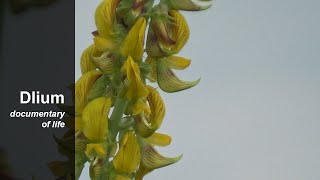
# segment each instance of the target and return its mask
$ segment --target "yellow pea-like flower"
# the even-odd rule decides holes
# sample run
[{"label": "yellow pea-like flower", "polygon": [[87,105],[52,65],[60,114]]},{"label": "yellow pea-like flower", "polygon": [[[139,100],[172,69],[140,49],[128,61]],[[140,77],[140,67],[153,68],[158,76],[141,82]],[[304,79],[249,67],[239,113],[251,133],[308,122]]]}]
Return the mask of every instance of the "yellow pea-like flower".
[{"label": "yellow pea-like flower", "polygon": [[126,93],[126,97],[130,100],[131,100],[142,97],[146,97],[148,94],[148,90],[141,80],[140,71],[138,64],[134,62],[134,60],[129,56],[127,60],[124,63],[121,69],[121,70],[126,76],[128,83],[128,89]]},{"label": "yellow pea-like flower", "polygon": [[126,57],[131,56],[136,62],[140,61],[144,52],[144,42],[146,27],[146,20],[144,17],[140,17],[129,32],[127,36],[121,45],[121,52],[124,57]]},{"label": "yellow pea-like flower", "polygon": [[154,88],[150,86],[147,86],[149,93],[148,97],[147,95],[147,99],[149,106],[151,114],[148,116],[140,114],[134,117],[134,118],[136,122],[136,128],[139,134],[143,137],[148,137],[152,135],[161,125],[165,114],[165,105],[158,91]]},{"label": "yellow pea-like flower", "polygon": [[98,78],[102,76],[102,73],[99,71],[94,70],[86,73],[78,80],[75,86],[75,109],[76,115],[77,115],[81,114],[86,105],[87,105],[88,101],[87,97],[90,90],[93,85]]},{"label": "yellow pea-like flower", "polygon": [[170,157],[165,157],[158,153],[158,152],[153,146],[146,144],[144,144],[142,148],[142,151],[141,162],[144,167],[150,170],[156,169],[170,165],[175,163],[179,161],[182,157],[182,155],[177,157],[169,158]]},{"label": "yellow pea-like flower", "polygon": [[84,50],[81,56],[80,64],[81,66],[81,70],[82,74],[84,74],[88,72],[96,69],[96,67],[91,60],[92,57],[98,57],[100,56],[102,52],[97,49],[94,44],[92,46],[91,44],[88,48]]},{"label": "yellow pea-like flower", "polygon": [[105,38],[111,35],[112,35],[115,21],[115,14],[116,8],[118,5],[120,1],[121,0],[103,0],[97,8],[95,14],[95,21],[98,32],[100,36]]},{"label": "yellow pea-like flower", "polygon": [[111,104],[111,99],[109,98],[102,97],[95,99],[88,104],[85,108],[83,112],[82,121],[82,130],[84,134],[90,141],[95,142],[101,142],[105,140],[108,132],[108,115],[110,110]]},{"label": "yellow pea-like flower", "polygon": [[136,135],[131,131],[130,131],[126,133],[122,139],[118,153],[116,155],[113,160],[113,164],[117,172],[126,174],[130,174],[136,171],[139,166],[140,162],[141,155],[140,152],[140,148]]},{"label": "yellow pea-like flower", "polygon": [[149,29],[147,41],[147,46],[146,48],[147,54],[153,57],[167,57],[179,53],[184,46],[187,42],[189,38],[190,32],[188,24],[183,15],[179,11],[175,10],[170,10],[167,15],[168,15],[167,20],[157,20],[157,17],[154,17],[153,24],[151,24]]},{"label": "yellow pea-like flower", "polygon": [[183,15],[178,11],[174,10],[170,10],[169,13],[169,14],[173,19],[173,35],[173,39],[176,43],[171,50],[174,54],[178,54],[187,42],[189,38],[190,34],[190,32],[188,24]]}]

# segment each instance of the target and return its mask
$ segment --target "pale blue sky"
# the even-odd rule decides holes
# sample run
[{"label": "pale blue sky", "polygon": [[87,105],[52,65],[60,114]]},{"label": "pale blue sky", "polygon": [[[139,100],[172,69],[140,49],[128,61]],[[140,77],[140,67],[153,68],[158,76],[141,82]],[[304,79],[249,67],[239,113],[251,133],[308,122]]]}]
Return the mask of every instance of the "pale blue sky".
[{"label": "pale blue sky", "polygon": [[[180,54],[193,60],[189,69],[178,73],[182,79],[193,80],[202,77],[199,85],[189,90],[173,94],[162,94],[167,106],[167,113],[163,125],[159,131],[172,135],[173,141],[171,146],[159,150],[164,154],[170,156],[184,154],[183,159],[177,164],[157,170],[147,176],[145,180],[161,180],[165,179],[192,180],[320,180],[320,74],[320,10],[320,1],[312,0],[217,0],[214,7],[204,12],[184,13],[189,23],[191,31],[191,37],[188,44]],[[92,43],[91,31],[95,30],[94,26],[93,13],[100,0],[76,0],[76,76],[79,77],[79,59],[82,50]],[[82,180],[88,179],[83,176]]]}]

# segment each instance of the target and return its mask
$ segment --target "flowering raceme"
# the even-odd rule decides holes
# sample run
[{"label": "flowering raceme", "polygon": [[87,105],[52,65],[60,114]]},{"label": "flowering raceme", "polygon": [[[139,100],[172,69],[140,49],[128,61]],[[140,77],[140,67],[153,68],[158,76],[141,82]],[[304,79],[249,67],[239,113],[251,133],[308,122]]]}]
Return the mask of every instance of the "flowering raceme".
[{"label": "flowering raceme", "polygon": [[181,91],[195,86],[200,80],[189,82],[181,80],[175,75],[174,70],[182,70],[189,67],[191,60],[177,55],[188,41],[189,35],[189,28],[186,20],[180,10],[192,11],[203,10],[211,6],[201,6],[190,0],[161,0],[158,4],[154,4],[154,0],[103,0],[96,10],[95,15],[95,20],[97,31],[93,32],[93,44],[83,51],[80,61],[82,76],[75,85],[75,111],[74,115],[75,127],[75,179],[79,178],[86,162],[90,164],[90,178],[96,180],[104,179],[113,180],[142,180],[145,175],[156,169],[170,165],[180,160],[181,156],[171,158],[163,156],[156,150],[156,146],[162,147],[167,146],[171,143],[171,136],[156,132],[161,126],[166,110],[165,105],[157,88],[147,84],[147,80],[151,83],[157,83],[161,90],[171,93]]}]

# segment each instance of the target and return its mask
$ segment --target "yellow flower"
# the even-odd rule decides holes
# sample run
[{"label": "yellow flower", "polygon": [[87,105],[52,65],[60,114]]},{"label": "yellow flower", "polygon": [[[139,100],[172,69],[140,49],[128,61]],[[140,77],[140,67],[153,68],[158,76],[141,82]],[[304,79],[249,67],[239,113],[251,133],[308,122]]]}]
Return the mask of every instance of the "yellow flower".
[{"label": "yellow flower", "polygon": [[158,20],[155,16],[150,27],[147,40],[147,44],[146,48],[147,54],[153,57],[164,57],[179,53],[189,39],[190,31],[187,22],[182,14],[178,11],[174,10],[170,10],[167,15],[170,16],[165,20]]},{"label": "yellow flower", "polygon": [[103,1],[97,8],[95,14],[95,21],[98,33],[98,36],[95,37],[94,40],[96,47],[101,51],[103,51],[107,49],[111,49],[114,47],[115,43],[113,38],[114,32],[114,25],[116,20],[115,18],[115,14],[116,8],[119,4],[119,0],[103,0]]},{"label": "yellow flower", "polygon": [[81,62],[80,60],[81,70],[82,74],[84,74],[88,72],[96,69],[96,67],[91,60],[92,57],[99,57],[101,54],[101,52],[97,50],[94,44],[88,47],[88,48],[84,50],[81,56]]},{"label": "yellow flower", "polygon": [[136,116],[134,116],[134,118],[136,122],[136,129],[139,134],[143,137],[148,137],[154,133],[161,125],[165,114],[165,105],[158,91],[154,88],[150,86],[146,86],[149,92],[149,96],[148,94],[147,99],[149,105],[150,111],[150,115],[140,114]]},{"label": "yellow flower", "polygon": [[113,164],[117,172],[126,174],[130,174],[136,171],[138,167],[139,167],[141,154],[140,153],[140,147],[138,143],[137,137],[135,135],[132,131],[130,131],[126,133],[122,139],[118,153],[116,155],[113,160]]},{"label": "yellow flower", "polygon": [[84,134],[90,141],[95,142],[103,142],[106,138],[108,131],[108,115],[110,110],[111,104],[111,99],[109,98],[102,97],[95,99],[88,104],[85,108],[83,112],[82,121],[82,130]]},{"label": "yellow flower", "polygon": [[84,74],[77,82],[75,86],[75,109],[76,115],[81,115],[82,112],[86,105],[87,105],[88,101],[87,97],[90,90],[93,85],[98,78],[102,76],[102,73],[99,71],[94,70]]},{"label": "yellow flower", "polygon": [[121,52],[124,57],[126,57],[131,56],[136,62],[140,61],[144,52],[144,43],[146,27],[146,20],[144,17],[140,17],[129,32],[127,36],[123,42],[121,46]]},{"label": "yellow flower", "polygon": [[129,56],[127,60],[124,63],[121,69],[121,70],[126,76],[128,88],[126,93],[126,97],[130,100],[136,99],[141,97],[145,97],[148,95],[148,91],[141,79],[140,72],[140,70],[138,64],[134,62],[134,60]]}]

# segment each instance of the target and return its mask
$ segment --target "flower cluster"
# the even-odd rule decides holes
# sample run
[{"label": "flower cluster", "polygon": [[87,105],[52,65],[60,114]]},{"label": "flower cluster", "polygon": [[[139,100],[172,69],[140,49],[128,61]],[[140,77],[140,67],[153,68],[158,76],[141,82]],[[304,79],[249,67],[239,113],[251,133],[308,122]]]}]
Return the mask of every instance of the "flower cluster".
[{"label": "flower cluster", "polygon": [[161,90],[171,93],[187,89],[196,85],[199,81],[188,82],[180,80],[175,74],[173,69],[180,70],[187,68],[190,64],[190,60],[177,55],[187,42],[189,35],[188,25],[180,10],[194,11],[207,9],[211,6],[201,6],[190,0],[162,0],[156,5],[153,0],[103,0],[96,10],[95,15],[95,20],[97,31],[93,32],[93,43],[83,53],[81,57],[81,66],[82,76],[75,84],[75,127],[76,167],[75,178],[78,179],[86,162],[90,162],[90,179],[131,180],[142,180],[145,175],[154,170],[177,162],[181,157],[168,158],[159,154],[154,146],[168,146],[171,142],[171,136],[156,132],[160,127],[165,115],[165,105],[157,89],[147,84],[147,81],[158,84]]}]

